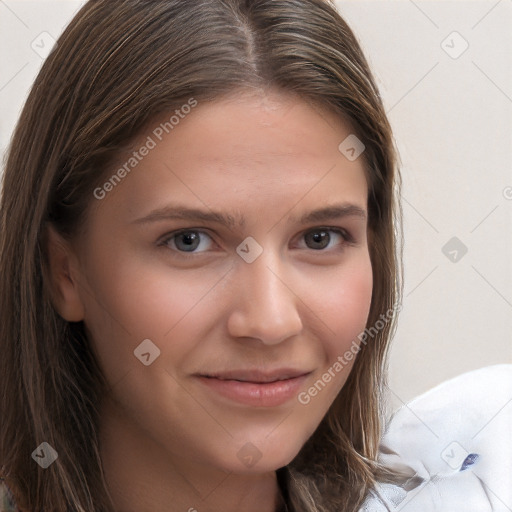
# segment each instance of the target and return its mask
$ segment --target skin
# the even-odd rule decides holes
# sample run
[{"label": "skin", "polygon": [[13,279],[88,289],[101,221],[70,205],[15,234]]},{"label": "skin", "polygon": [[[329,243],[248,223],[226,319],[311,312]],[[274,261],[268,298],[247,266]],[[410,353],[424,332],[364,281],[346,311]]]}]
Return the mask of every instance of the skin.
[{"label": "skin", "polygon": [[[197,105],[103,200],[92,198],[85,236],[67,244],[51,229],[49,248],[56,310],[68,321],[83,321],[110,388],[101,405],[101,453],[107,482],[118,511],[276,511],[281,500],[274,471],[290,462],[313,433],[346,380],[354,361],[345,367],[305,406],[294,397],[282,405],[271,407],[244,405],[221,396],[203,384],[196,374],[233,369],[291,367],[310,372],[299,391],[308,390],[350,346],[365,327],[371,301],[372,275],[367,239],[367,218],[355,214],[302,223],[300,216],[328,205],[353,205],[367,212],[367,187],[362,158],[349,162],[337,147],[352,131],[337,117],[298,98],[275,91],[236,94],[221,100]],[[176,205],[244,217],[244,225],[227,227],[215,221],[168,219],[145,223],[135,222],[159,207]],[[168,236],[181,228],[198,229],[201,242],[193,253],[178,250],[183,238]],[[160,349],[160,355],[147,367],[133,353],[144,339],[149,339]],[[248,264],[235,250],[250,235],[264,250],[256,260]],[[321,231],[330,228],[324,237],[327,247],[318,249],[304,234]],[[237,456],[243,447],[261,458],[250,467]],[[133,146],[138,149],[152,132],[149,128]],[[119,167],[128,155],[120,156]]]}]

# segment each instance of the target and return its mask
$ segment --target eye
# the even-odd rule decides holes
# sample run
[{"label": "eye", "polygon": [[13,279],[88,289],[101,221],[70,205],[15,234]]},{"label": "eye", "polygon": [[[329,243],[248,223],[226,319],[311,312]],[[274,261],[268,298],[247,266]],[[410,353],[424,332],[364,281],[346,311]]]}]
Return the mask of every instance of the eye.
[{"label": "eye", "polygon": [[202,231],[189,229],[173,233],[167,236],[161,241],[159,245],[164,245],[175,251],[192,253],[190,252],[203,252],[208,250],[211,248],[213,241],[211,237],[206,233]]},{"label": "eye", "polygon": [[315,250],[323,250],[327,248],[332,248],[336,246],[341,246],[346,243],[350,243],[353,241],[350,235],[344,230],[329,228],[316,228],[311,230],[310,230],[303,235],[305,244],[307,248]]}]

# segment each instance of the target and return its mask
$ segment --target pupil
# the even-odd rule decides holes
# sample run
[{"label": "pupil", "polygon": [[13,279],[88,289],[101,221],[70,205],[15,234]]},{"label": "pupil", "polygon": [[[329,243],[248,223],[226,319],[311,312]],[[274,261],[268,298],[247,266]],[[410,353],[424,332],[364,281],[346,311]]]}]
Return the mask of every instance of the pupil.
[{"label": "pupil", "polygon": [[324,231],[317,231],[309,234],[307,236],[312,243],[314,249],[324,248],[328,245],[330,237],[328,233]]},{"label": "pupil", "polygon": [[199,235],[195,232],[187,232],[189,233],[184,233],[179,236],[176,242],[177,247],[182,250],[189,252],[193,250],[198,247],[199,241]]}]

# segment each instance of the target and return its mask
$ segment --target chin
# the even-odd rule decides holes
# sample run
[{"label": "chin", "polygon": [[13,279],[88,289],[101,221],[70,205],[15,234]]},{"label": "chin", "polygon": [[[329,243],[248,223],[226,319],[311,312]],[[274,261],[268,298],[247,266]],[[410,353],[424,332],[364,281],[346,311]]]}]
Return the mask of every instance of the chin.
[{"label": "chin", "polygon": [[235,441],[236,449],[235,457],[225,461],[227,464],[226,469],[238,473],[262,473],[275,471],[280,468],[289,464],[297,455],[300,451],[306,439],[290,439],[290,436],[281,436],[269,439],[267,432],[264,435],[251,437],[252,441],[247,438]]}]

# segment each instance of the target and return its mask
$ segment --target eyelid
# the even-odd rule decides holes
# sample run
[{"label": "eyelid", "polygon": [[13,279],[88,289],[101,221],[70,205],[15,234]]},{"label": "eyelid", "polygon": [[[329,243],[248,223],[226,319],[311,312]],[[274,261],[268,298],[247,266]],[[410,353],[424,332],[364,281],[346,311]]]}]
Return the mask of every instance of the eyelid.
[{"label": "eyelid", "polygon": [[348,241],[355,241],[355,240],[350,231],[345,228],[338,226],[331,226],[324,225],[320,226],[315,226],[311,228],[306,229],[301,233],[308,233],[322,230],[335,232],[340,234]]}]

